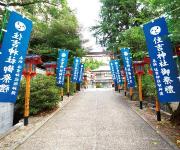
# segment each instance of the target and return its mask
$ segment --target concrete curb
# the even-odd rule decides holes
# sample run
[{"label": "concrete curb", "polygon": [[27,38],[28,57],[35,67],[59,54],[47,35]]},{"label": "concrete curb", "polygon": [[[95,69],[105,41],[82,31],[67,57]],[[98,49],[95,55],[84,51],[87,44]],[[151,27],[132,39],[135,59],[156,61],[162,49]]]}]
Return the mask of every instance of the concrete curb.
[{"label": "concrete curb", "polygon": [[167,143],[175,150],[179,150],[179,149],[174,143],[170,141],[168,137],[154,127],[154,125],[144,117],[135,109],[131,106],[129,102],[131,101],[126,97],[127,101],[127,103],[132,110],[140,117],[155,131],[163,140]]},{"label": "concrete curb", "polygon": [[46,125],[44,124],[48,121],[55,115],[65,106],[75,97],[80,93],[76,93],[75,95],[68,97],[70,98],[66,97],[66,100],[69,100],[67,102],[63,103],[65,100],[65,99],[61,102],[60,103],[59,108],[54,112],[47,118],[39,125],[30,133],[20,142],[16,145],[12,147],[12,149],[16,149],[21,145],[29,138],[34,134],[44,125]]},{"label": "concrete curb", "polygon": [[2,139],[14,131],[23,126],[23,123],[21,122],[19,123],[18,123],[10,128],[9,130],[4,133],[0,135],[0,141]]}]

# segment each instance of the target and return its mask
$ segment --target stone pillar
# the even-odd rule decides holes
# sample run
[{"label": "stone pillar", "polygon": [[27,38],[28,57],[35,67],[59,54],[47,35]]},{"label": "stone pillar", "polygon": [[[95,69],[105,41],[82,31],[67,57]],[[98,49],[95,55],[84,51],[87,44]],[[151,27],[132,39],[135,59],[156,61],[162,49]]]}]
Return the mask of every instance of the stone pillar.
[{"label": "stone pillar", "polygon": [[0,134],[2,134],[9,130],[13,125],[13,121],[14,107],[14,103],[4,103],[0,102]]}]

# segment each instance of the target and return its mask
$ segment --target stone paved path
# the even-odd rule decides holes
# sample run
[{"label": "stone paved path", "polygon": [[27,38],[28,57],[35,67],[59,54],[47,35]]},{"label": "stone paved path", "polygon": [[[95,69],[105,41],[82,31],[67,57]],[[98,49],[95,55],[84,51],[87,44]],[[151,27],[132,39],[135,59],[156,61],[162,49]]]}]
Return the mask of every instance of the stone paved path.
[{"label": "stone paved path", "polygon": [[77,96],[62,110],[58,113],[51,119],[32,136],[22,145],[16,149],[21,150],[172,150],[172,148],[143,120],[134,112],[130,109],[125,101],[121,95],[111,90],[100,90],[96,91],[92,90],[88,90],[81,93]]}]

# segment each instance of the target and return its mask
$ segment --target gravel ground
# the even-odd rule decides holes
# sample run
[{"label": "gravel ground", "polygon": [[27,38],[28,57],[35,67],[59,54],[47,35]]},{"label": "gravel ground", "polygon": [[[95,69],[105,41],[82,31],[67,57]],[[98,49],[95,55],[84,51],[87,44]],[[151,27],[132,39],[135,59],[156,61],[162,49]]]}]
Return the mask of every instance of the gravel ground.
[{"label": "gravel ground", "polygon": [[166,114],[162,112],[161,113],[161,120],[159,123],[157,120],[156,114],[155,110],[154,110],[150,107],[144,107],[143,110],[140,110],[139,107],[139,102],[135,101],[128,101],[128,102],[133,109],[140,115],[144,118],[149,121],[156,130],[157,132],[161,132],[162,133],[166,136],[167,136],[169,140],[175,144],[176,144],[176,146],[180,148],[180,126],[179,126],[172,124],[169,120],[170,118],[171,117]]},{"label": "gravel ground", "polygon": [[154,130],[138,115],[133,111],[127,102],[124,98],[124,96],[111,90],[99,90],[88,90],[84,92],[73,98],[71,102],[63,108],[63,110],[57,113],[34,134],[28,139],[19,147],[16,149],[21,150],[27,149],[25,150],[67,150],[172,150],[173,148]]},{"label": "gravel ground", "polygon": [[[22,122],[22,125],[14,131],[9,134],[0,140],[0,150],[12,150],[14,149],[20,144],[33,133],[49,119],[55,112],[50,112],[47,114],[39,116],[29,117],[29,125],[27,126],[23,126],[23,120],[19,121]],[[59,108],[55,111],[59,111],[59,109],[65,106],[72,98],[71,96],[70,98],[64,97],[64,99],[61,103],[60,101]]]}]

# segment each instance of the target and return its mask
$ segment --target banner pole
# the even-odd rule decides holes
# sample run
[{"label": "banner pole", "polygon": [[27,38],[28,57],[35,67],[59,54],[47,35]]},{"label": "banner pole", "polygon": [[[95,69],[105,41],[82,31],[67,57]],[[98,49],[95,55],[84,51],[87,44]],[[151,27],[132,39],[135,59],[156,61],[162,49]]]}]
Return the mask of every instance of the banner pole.
[{"label": "banner pole", "polygon": [[156,111],[157,117],[157,121],[161,121],[161,116],[160,107],[160,103],[157,97],[156,98]]},{"label": "banner pole", "polygon": [[61,100],[63,101],[64,90],[62,86],[61,89]]},{"label": "banner pole", "polygon": [[78,92],[77,91],[76,88],[77,90],[77,85],[75,81],[74,86],[74,93]]},{"label": "banner pole", "polygon": [[27,126],[28,124],[29,111],[29,107],[30,95],[30,82],[31,78],[30,74],[27,74],[26,79],[26,89],[25,98],[24,113],[24,126]]},{"label": "banner pole", "polygon": [[118,85],[118,90],[120,94],[121,91],[121,85]]},{"label": "banner pole", "polygon": [[139,89],[139,95],[140,105],[140,109],[144,109],[143,108],[142,104],[143,106],[142,101],[142,75],[138,75],[138,79]]},{"label": "banner pole", "polygon": [[124,84],[124,93],[126,97],[127,84],[126,80],[126,76],[125,75]]},{"label": "banner pole", "polygon": [[69,98],[70,95],[70,91],[69,93],[70,89],[69,91],[70,81],[70,72],[68,70],[67,77],[67,95]]},{"label": "banner pole", "polygon": [[133,87],[130,87],[130,98],[132,101],[133,91]]}]

